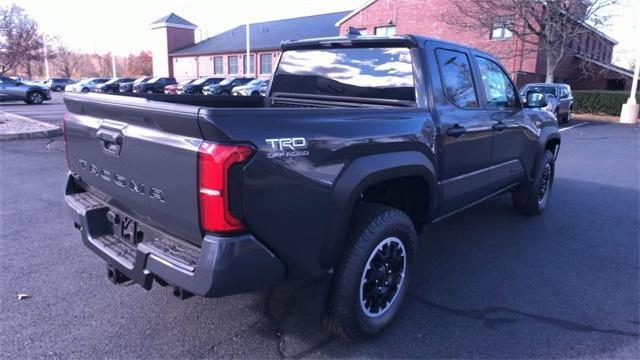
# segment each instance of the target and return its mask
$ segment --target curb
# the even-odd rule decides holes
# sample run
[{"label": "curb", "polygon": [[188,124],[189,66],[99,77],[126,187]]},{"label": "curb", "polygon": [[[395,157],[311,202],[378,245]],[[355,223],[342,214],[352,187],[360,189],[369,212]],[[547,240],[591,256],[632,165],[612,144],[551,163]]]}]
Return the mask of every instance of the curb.
[{"label": "curb", "polygon": [[62,129],[58,126],[42,122],[34,119],[10,113],[4,112],[5,117],[14,121],[31,123],[42,128],[42,129],[14,132],[0,133],[0,141],[5,140],[28,139],[48,138],[60,136],[63,134]]}]

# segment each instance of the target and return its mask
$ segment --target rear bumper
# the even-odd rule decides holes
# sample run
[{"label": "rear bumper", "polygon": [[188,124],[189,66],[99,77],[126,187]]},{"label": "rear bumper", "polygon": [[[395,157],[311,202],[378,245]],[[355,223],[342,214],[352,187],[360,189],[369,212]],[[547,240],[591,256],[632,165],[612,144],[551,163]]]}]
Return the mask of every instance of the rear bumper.
[{"label": "rear bumper", "polygon": [[285,278],[285,267],[279,259],[251,235],[247,234],[231,237],[220,237],[208,234],[203,237],[201,247],[197,247],[154,228],[138,223],[139,228],[144,234],[143,240],[134,245],[115,234],[107,216],[108,211],[124,213],[107,205],[89,192],[75,192],[78,186],[74,177],[68,176],[65,199],[76,227],[80,230],[84,244],[106,262],[110,273],[117,273],[124,280],[130,280],[149,290],[155,280],[162,285],[169,285],[192,294],[207,297],[217,297],[249,291],[274,285]]}]

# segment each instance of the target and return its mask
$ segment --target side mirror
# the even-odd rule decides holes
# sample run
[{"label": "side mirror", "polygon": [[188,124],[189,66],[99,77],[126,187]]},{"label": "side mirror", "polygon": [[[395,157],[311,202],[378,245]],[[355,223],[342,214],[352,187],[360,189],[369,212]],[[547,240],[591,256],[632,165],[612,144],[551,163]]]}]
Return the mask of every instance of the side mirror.
[{"label": "side mirror", "polygon": [[548,103],[546,97],[544,93],[533,90],[527,92],[526,97],[526,107],[529,108],[541,108],[546,107]]},{"label": "side mirror", "polygon": [[15,81],[15,85],[18,86],[20,86],[24,84],[20,81]]}]

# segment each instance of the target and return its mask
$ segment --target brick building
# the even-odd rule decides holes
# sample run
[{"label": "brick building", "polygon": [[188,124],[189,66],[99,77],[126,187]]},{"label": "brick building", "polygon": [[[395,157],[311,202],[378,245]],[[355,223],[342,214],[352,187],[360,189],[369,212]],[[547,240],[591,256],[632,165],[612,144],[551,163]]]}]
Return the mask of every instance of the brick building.
[{"label": "brick building", "polygon": [[[150,24],[157,40],[154,46],[154,75],[173,75],[179,80],[207,76],[238,76],[269,77],[279,54],[280,43],[284,40],[334,36],[347,33],[349,27],[357,28],[365,35],[385,35],[416,34],[465,44],[488,52],[500,59],[519,87],[526,83],[544,81],[546,69],[544,57],[533,45],[524,43],[511,35],[509,30],[498,28],[486,32],[464,29],[438,20],[453,6],[449,0],[368,0],[352,12],[341,12],[250,24],[250,57],[247,69],[245,26],[241,25],[197,43],[194,40],[195,25],[173,13]],[[573,42],[556,70],[556,81],[569,83],[575,89],[598,89],[621,90],[631,88],[632,72],[611,64],[613,48],[618,42],[596,29],[590,28],[588,32]]]},{"label": "brick building", "polygon": [[[509,31],[503,28],[497,28],[484,32],[460,28],[440,20],[454,5],[448,0],[369,0],[336,23],[340,28],[340,33],[344,35],[349,27],[357,28],[363,33],[377,35],[408,34],[418,34],[468,45],[488,52],[500,59],[518,86],[531,82],[544,82],[546,70],[545,58],[533,45],[524,43],[511,35]],[[572,43],[566,55],[556,69],[555,81],[569,83],[575,89],[604,89],[615,90],[630,89],[633,75],[631,71],[611,64],[613,49],[617,42],[598,30],[588,27],[589,31]]]},{"label": "brick building", "polygon": [[[195,25],[173,13],[152,23],[151,27],[157,39],[167,39],[156,43],[153,53],[154,59],[154,75],[172,75],[178,80],[210,76],[234,76],[269,77],[279,55],[281,40],[336,36],[340,34],[336,22],[346,16],[349,12],[332,13],[250,24],[250,60],[246,62],[246,29],[244,24],[199,42],[195,44],[194,37]],[[185,34],[186,29],[190,34]]]}]

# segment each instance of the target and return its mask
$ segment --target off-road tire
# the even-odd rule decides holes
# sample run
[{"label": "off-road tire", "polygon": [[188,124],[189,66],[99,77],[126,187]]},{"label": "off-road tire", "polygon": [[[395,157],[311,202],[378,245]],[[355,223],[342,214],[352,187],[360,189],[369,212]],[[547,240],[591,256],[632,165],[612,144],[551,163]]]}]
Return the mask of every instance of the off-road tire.
[{"label": "off-road tire", "polygon": [[[391,323],[398,313],[407,294],[411,273],[411,268],[417,245],[417,235],[411,219],[403,212],[395,208],[376,204],[360,204],[356,209],[349,228],[345,254],[336,272],[327,315],[325,319],[325,324],[330,331],[346,339],[354,341],[359,341],[380,332]],[[388,287],[395,290],[393,297],[384,310],[380,309],[380,315],[375,317],[366,314],[365,305],[361,304],[365,278],[367,274],[371,275],[366,269],[378,255],[384,255],[383,248],[378,249],[379,245],[385,243],[389,239],[399,240],[404,248],[404,277],[400,276],[400,271],[395,271],[389,277],[393,283],[402,278],[397,287]],[[402,248],[395,246],[398,254]],[[368,271],[378,271],[371,267]],[[382,265],[386,268],[389,264]]]},{"label": "off-road tire", "polygon": [[[545,209],[548,203],[552,191],[555,169],[555,159],[552,151],[546,150],[537,165],[533,177],[526,186],[512,192],[512,198],[515,210],[522,214],[530,216],[536,216],[541,214]],[[541,198],[541,193],[543,186],[547,186],[544,190],[544,197]]]}]

